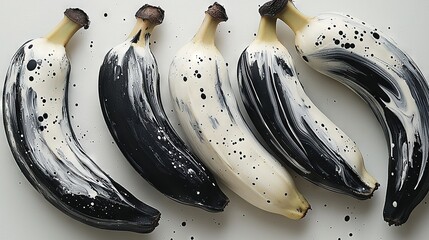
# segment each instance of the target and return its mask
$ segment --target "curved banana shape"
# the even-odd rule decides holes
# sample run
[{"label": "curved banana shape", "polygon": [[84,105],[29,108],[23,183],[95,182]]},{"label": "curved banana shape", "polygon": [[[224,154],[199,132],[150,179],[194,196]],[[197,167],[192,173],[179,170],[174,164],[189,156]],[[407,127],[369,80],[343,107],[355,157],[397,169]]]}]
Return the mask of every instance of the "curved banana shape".
[{"label": "curved banana shape", "polygon": [[407,221],[411,212],[421,201],[429,191],[429,166],[428,162],[429,152],[429,86],[421,72],[411,58],[396,46],[394,42],[374,27],[369,25],[362,21],[348,15],[332,14],[324,14],[311,18],[304,16],[289,1],[279,17],[289,25],[296,35],[295,42],[298,52],[310,66],[320,72],[338,80],[352,89],[369,104],[382,126],[389,144],[389,170],[387,192],[384,209],[384,218],[389,224],[400,225]]},{"label": "curved banana shape", "polygon": [[261,209],[286,216],[293,219],[298,219],[304,217],[309,207],[307,201],[297,190],[291,177],[287,172],[265,149],[257,140],[251,132],[240,113],[230,84],[225,61],[213,42],[217,26],[222,21],[227,21],[227,16],[223,7],[216,3],[206,11],[205,18],[200,28],[190,43],[181,48],[174,58],[170,68],[169,81],[172,98],[175,102],[175,107],[178,118],[188,140],[197,154],[223,183],[246,201]]},{"label": "curved banana shape", "polygon": [[238,65],[238,77],[241,95],[246,109],[254,125],[269,146],[280,158],[285,163],[305,178],[316,184],[334,191],[348,194],[359,199],[366,199],[371,197],[378,184],[374,178],[366,171],[361,153],[353,141],[320,111],[307,96],[298,78],[289,52],[279,41],[276,34],[276,20],[275,15],[283,9],[269,4],[261,6],[260,11],[262,16],[256,39],[242,52]]},{"label": "curved banana shape", "polygon": [[157,226],[160,215],[158,211],[141,202],[102,171],[89,157],[84,151],[78,142],[69,121],[67,92],[70,66],[64,47],[76,31],[83,26],[88,27],[89,22],[86,14],[81,9],[67,9],[63,20],[52,33],[45,37],[29,41],[19,48],[12,60],[7,73],[3,96],[3,117],[8,141],[16,161],[21,170],[32,185],[50,202],[59,209],[70,216],[82,222],[99,228],[140,232],[150,232]]},{"label": "curved banana shape", "polygon": [[102,111],[109,129],[117,144],[126,158],[139,173],[143,177],[156,188],[169,197],[179,202],[216,212],[223,211],[229,200],[219,188],[213,176],[197,158],[188,149],[184,143],[178,136],[169,122],[162,106],[160,95],[160,84],[157,64],[149,46],[149,38],[154,27],[162,22],[165,13],[161,8],[145,5],[136,13],[137,23],[129,38],[123,43],[109,51],[100,70],[99,81],[99,94]]}]

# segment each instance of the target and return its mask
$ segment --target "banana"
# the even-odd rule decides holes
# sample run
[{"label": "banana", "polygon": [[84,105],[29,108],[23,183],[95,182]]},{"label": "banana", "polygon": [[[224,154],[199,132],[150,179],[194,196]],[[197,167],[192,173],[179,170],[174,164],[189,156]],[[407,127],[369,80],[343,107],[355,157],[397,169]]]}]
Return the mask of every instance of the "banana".
[{"label": "banana", "polygon": [[406,222],[414,208],[420,203],[429,190],[429,166],[428,162],[429,146],[429,86],[423,75],[413,60],[396,45],[391,39],[376,28],[360,20],[348,15],[329,13],[309,18],[299,12],[291,2],[286,2],[283,12],[277,16],[295,32],[295,42],[298,52],[309,66],[324,74],[337,80],[349,87],[365,100],[372,109],[383,128],[388,143],[389,157],[388,183],[383,214],[385,219],[389,224],[400,225]]},{"label": "banana", "polygon": [[31,40],[21,46],[13,57],[6,76],[3,95],[3,114],[6,133],[11,150],[16,161],[21,170],[33,187],[38,191],[53,205],[68,215],[86,224],[105,229],[130,231],[146,233],[152,231],[158,224],[160,213],[155,209],[141,202],[124,188],[113,180],[96,165],[85,152],[77,140],[70,123],[67,102],[67,93],[70,70],[70,63],[65,50],[65,46],[76,31],[82,27],[88,28],[89,22],[88,17],[81,9],[66,9],[64,18],[52,32],[45,37]]},{"label": "banana", "polygon": [[99,77],[99,95],[103,114],[110,131],[120,149],[126,158],[139,173],[144,178],[162,193],[178,202],[202,208],[214,212],[223,211],[229,200],[220,189],[212,175],[195,155],[190,151],[171,126],[162,105],[160,93],[160,78],[156,61],[149,46],[149,38],[155,26],[162,23],[164,16],[164,12],[161,8],[148,5],[145,5],[136,12],[137,24],[127,40],[110,50],[107,54],[101,67]]},{"label": "banana", "polygon": [[237,74],[241,96],[251,121],[265,141],[277,156],[281,156],[280,160],[295,170],[302,176],[316,184],[334,191],[348,194],[359,199],[366,199],[371,197],[378,184],[376,180],[366,171],[361,153],[353,141],[315,106],[306,94],[298,78],[289,52],[279,41],[276,34],[276,14],[283,9],[277,5],[265,4],[259,10],[261,17],[259,28],[256,38],[242,53],[239,60]]},{"label": "banana", "polygon": [[245,200],[257,207],[266,211],[283,215],[292,219],[299,219],[304,217],[310,206],[306,200],[297,190],[292,178],[276,159],[272,157],[258,141],[247,126],[240,113],[230,84],[225,60],[215,45],[214,41],[216,29],[219,23],[228,19],[225,10],[219,3],[215,3],[207,9],[203,23],[191,41],[180,49],[174,58],[170,67],[169,76],[170,91],[178,119],[189,143],[195,152],[225,185]]}]

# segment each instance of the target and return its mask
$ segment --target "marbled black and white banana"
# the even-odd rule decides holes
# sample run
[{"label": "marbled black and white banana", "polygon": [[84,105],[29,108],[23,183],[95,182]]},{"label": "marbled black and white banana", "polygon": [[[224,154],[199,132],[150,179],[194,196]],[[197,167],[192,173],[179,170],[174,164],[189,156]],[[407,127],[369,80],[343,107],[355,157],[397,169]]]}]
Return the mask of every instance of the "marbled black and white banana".
[{"label": "marbled black and white banana", "polygon": [[99,228],[140,232],[150,232],[157,226],[160,214],[157,210],[150,207],[140,201],[129,192],[103,172],[90,158],[84,151],[77,140],[70,123],[67,102],[68,81],[70,73],[70,63],[65,50],[65,46],[76,31],[83,26],[87,27],[89,23],[87,15],[81,9],[67,9],[63,20],[47,37],[31,40],[20,47],[14,56],[8,70],[4,87],[3,100],[3,113],[6,135],[14,157],[22,172],[34,187],[38,191],[51,203],[66,214],[82,222]]},{"label": "marbled black and white banana", "polygon": [[388,37],[374,27],[352,16],[329,13],[309,18],[299,12],[292,3],[288,2],[279,17],[290,26],[296,35],[295,40],[296,47],[299,53],[308,65],[320,72],[338,80],[352,89],[368,103],[383,127],[388,143],[389,155],[389,169],[387,191],[384,209],[384,219],[390,224],[400,225],[407,221],[412,211],[426,195],[429,189],[429,166],[428,162],[429,152],[429,88],[428,83],[413,60],[405,53]]},{"label": "marbled black and white banana", "polygon": [[238,78],[241,96],[246,110],[253,124],[268,145],[276,154],[280,160],[292,168],[302,176],[316,184],[337,192],[348,194],[359,199],[366,199],[371,197],[378,184],[374,178],[366,171],[361,153],[353,141],[315,106],[306,94],[298,78],[289,52],[279,41],[276,34],[276,16],[283,8],[268,3],[262,6],[259,11],[262,16],[256,38],[242,53],[238,64]]},{"label": "marbled black and white banana", "polygon": [[110,131],[122,153],[143,178],[144,178],[163,194],[178,202],[216,212],[223,211],[229,200],[220,189],[212,175],[195,155],[189,151],[185,144],[176,133],[168,120],[162,105],[160,93],[160,78],[156,61],[149,46],[149,38],[154,27],[163,22],[164,12],[161,8],[145,5],[136,14],[137,24],[127,40],[109,51],[100,70],[99,79],[99,95],[103,114]]},{"label": "marbled black and white banana", "polygon": [[169,78],[170,89],[179,121],[191,146],[197,154],[225,185],[245,200],[261,209],[286,216],[293,219],[299,219],[304,216],[309,208],[309,204],[296,188],[293,179],[283,167],[258,141],[248,127],[240,113],[230,84],[225,60],[214,44],[214,40],[216,29],[219,23],[228,19],[225,10],[221,5],[214,3],[206,12],[205,19],[192,41],[180,49],[174,58],[170,67]]}]

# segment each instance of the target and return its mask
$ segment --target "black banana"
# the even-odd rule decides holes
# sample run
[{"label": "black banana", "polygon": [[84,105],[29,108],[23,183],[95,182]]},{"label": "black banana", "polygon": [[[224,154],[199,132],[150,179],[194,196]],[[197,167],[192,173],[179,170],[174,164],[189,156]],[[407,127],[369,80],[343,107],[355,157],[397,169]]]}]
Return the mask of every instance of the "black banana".
[{"label": "black banana", "polygon": [[129,38],[124,42],[110,50],[107,54],[101,67],[99,77],[99,96],[103,114],[109,129],[118,146],[126,158],[138,172],[145,179],[161,192],[172,199],[185,204],[202,208],[214,212],[223,211],[229,200],[219,188],[213,176],[192,152],[187,147],[174,130],[167,118],[162,105],[160,93],[160,78],[156,61],[149,46],[149,38],[155,26],[162,23],[164,16],[164,12],[161,8],[145,5],[136,13],[137,23]]},{"label": "black banana", "polygon": [[152,231],[158,224],[160,213],[137,199],[129,192],[103,172],[88,156],[77,141],[69,120],[67,91],[70,72],[70,63],[65,50],[65,46],[76,31],[82,27],[88,28],[89,22],[88,17],[81,9],[66,9],[64,18],[56,28],[45,37],[31,40],[21,46],[13,57],[6,76],[3,95],[3,117],[7,138],[16,162],[27,179],[49,202],[68,215],[82,222],[99,228],[130,231],[146,233]]},{"label": "black banana", "polygon": [[295,42],[298,52],[308,65],[320,72],[339,81],[352,89],[368,103],[382,126],[388,143],[389,155],[388,185],[383,214],[385,219],[389,224],[400,225],[406,222],[414,208],[419,204],[426,195],[429,189],[429,166],[428,162],[429,152],[429,87],[428,83],[414,61],[405,53],[388,37],[376,28],[364,22],[349,15],[345,15],[329,13],[309,18],[299,12],[291,2],[287,2],[279,18],[288,24],[296,34]]},{"label": "black banana", "polygon": [[262,6],[259,10],[261,17],[259,28],[256,38],[244,51],[240,56],[237,72],[241,96],[252,123],[269,146],[284,163],[291,167],[302,176],[316,184],[337,192],[345,193],[359,199],[366,199],[371,197],[378,184],[374,178],[366,171],[360,151],[352,140],[320,111],[307,96],[298,78],[289,52],[279,41],[276,34],[276,16],[283,8],[276,5],[268,4]]}]

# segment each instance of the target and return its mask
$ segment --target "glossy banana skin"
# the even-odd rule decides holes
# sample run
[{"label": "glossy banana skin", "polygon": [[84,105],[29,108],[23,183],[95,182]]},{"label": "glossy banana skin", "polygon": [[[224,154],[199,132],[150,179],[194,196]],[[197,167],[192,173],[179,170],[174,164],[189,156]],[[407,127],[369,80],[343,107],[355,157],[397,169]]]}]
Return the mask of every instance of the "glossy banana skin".
[{"label": "glossy banana skin", "polygon": [[144,233],[152,231],[158,224],[160,213],[156,210],[139,201],[129,192],[103,172],[88,156],[77,141],[70,124],[67,103],[67,89],[70,70],[70,64],[63,46],[49,43],[44,39],[35,39],[24,44],[13,57],[6,78],[3,96],[3,118],[8,141],[18,166],[29,181],[49,202],[68,215],[86,224],[105,229],[131,231]]},{"label": "glossy banana skin", "polygon": [[269,42],[254,41],[242,52],[238,65],[238,77],[241,96],[248,114],[253,124],[269,146],[277,155],[281,161],[291,167],[302,176],[316,184],[336,192],[345,193],[359,199],[366,199],[371,197],[378,184],[365,170],[361,153],[352,140],[340,129],[331,122],[312,102],[305,93],[295,71],[291,57],[285,47],[277,41]]},{"label": "glossy banana skin", "polygon": [[140,31],[131,41],[127,41],[112,49],[106,56],[99,75],[99,93],[103,114],[110,131],[120,149],[126,158],[139,173],[145,179],[161,192],[172,199],[181,203],[202,208],[208,211],[216,212],[223,211],[229,200],[220,189],[212,175],[179,137],[169,122],[163,108],[160,95],[160,78],[156,61],[149,47],[149,34],[145,35],[146,41],[145,47],[136,46],[133,41],[139,38]]},{"label": "glossy banana skin", "polygon": [[410,214],[426,195],[429,189],[429,166],[428,162],[429,144],[428,140],[429,132],[429,89],[428,84],[420,70],[411,58],[396,46],[394,42],[375,28],[355,18],[338,14],[327,14],[313,18],[306,28],[296,36],[296,46],[305,61],[313,68],[341,82],[352,89],[369,104],[382,126],[389,144],[389,168],[387,192],[384,210],[384,219],[390,224],[400,225],[407,221]]}]

